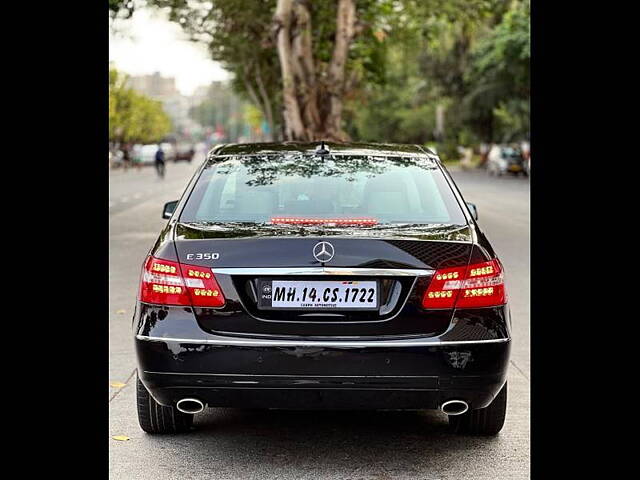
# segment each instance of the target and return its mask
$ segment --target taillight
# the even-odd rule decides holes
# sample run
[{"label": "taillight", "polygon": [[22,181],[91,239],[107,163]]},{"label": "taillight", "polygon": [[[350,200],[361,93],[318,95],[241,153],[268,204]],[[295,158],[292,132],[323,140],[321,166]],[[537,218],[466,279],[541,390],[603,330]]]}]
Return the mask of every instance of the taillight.
[{"label": "taillight", "polygon": [[162,260],[149,256],[145,262],[142,273],[140,295],[140,300],[143,302],[159,304],[182,305],[191,306],[190,298],[183,280],[178,263],[166,260]]},{"label": "taillight", "polygon": [[422,304],[424,308],[432,309],[453,308],[472,308],[502,305],[506,303],[506,294],[503,279],[503,270],[498,258],[491,261],[473,264],[463,267],[440,269],[436,271],[430,284],[423,297]]},{"label": "taillight", "polygon": [[459,290],[460,289],[452,288],[452,282],[460,282],[464,277],[466,267],[449,268],[440,269],[435,272],[428,288],[423,297],[423,308],[454,308]]},{"label": "taillight", "polygon": [[197,266],[187,265],[181,264],[182,274],[191,297],[192,306],[219,307],[225,305],[225,299],[213,273],[209,269]]},{"label": "taillight", "polygon": [[212,271],[203,267],[181,264],[172,261],[159,259],[149,256],[145,262],[142,274],[140,292],[140,301],[155,304],[212,307],[219,307],[225,305],[225,299]]},{"label": "taillight", "polygon": [[469,265],[467,269],[467,273],[456,304],[456,308],[463,308],[484,307],[502,305],[506,303],[506,293],[504,285],[504,279],[502,266],[497,258],[488,262]]}]

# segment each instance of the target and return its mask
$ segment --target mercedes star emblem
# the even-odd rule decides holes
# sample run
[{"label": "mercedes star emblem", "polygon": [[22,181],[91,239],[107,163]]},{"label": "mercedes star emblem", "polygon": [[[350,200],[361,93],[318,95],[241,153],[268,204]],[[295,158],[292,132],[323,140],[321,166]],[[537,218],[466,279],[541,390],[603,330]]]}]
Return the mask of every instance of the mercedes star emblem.
[{"label": "mercedes star emblem", "polygon": [[313,254],[316,259],[320,262],[324,263],[330,261],[334,256],[334,248],[332,244],[328,242],[323,241],[316,244],[313,249]]}]

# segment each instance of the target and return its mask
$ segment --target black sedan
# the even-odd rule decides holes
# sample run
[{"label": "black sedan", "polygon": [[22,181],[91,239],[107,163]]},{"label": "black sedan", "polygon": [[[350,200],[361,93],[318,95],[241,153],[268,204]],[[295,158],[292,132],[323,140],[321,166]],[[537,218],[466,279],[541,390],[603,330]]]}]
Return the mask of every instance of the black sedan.
[{"label": "black sedan", "polygon": [[447,415],[453,431],[467,434],[496,435],[505,420],[511,324],[501,263],[477,223],[476,207],[466,203],[436,154],[417,145],[290,143],[222,145],[211,151],[188,185],[180,201],[167,203],[162,216],[170,219],[144,262],[133,324],[138,363],[137,396],[139,424],[148,433],[179,433],[191,429],[194,415],[210,407],[309,409],[439,409]]}]

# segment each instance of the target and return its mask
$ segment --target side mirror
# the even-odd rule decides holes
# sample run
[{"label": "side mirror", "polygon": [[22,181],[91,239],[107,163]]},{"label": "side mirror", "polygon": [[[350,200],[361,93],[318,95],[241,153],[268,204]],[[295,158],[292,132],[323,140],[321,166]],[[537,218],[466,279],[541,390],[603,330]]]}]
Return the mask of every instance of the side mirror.
[{"label": "side mirror", "polygon": [[165,203],[163,210],[162,217],[164,219],[170,219],[173,214],[177,206],[178,202],[177,199],[176,201],[172,201]]},{"label": "side mirror", "polygon": [[473,203],[471,203],[467,202],[466,204],[470,211],[473,217],[477,222],[478,219],[478,215],[477,206]]}]

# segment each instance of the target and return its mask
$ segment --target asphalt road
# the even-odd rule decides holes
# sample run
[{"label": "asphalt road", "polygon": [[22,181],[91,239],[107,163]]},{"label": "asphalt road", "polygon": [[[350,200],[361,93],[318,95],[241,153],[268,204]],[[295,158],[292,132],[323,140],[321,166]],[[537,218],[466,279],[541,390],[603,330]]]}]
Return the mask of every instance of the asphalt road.
[{"label": "asphalt road", "polygon": [[[512,359],[508,375],[508,409],[505,427],[496,438],[461,437],[448,433],[446,416],[438,412],[309,412],[212,409],[195,417],[196,431],[183,435],[159,437],[145,434],[138,426],[135,408],[135,357],[131,332],[131,321],[141,263],[165,222],[161,217],[162,203],[178,198],[200,162],[197,157],[192,164],[168,164],[166,178],[160,181],[152,168],[110,173],[110,373],[109,404],[110,477],[114,479],[264,479],[455,479],[494,479],[529,478],[530,417],[529,330],[529,181],[520,177],[491,178],[479,171],[452,173],[466,200],[477,204],[481,223],[505,266],[513,324]],[[114,440],[113,436],[129,437],[126,441]]]}]

